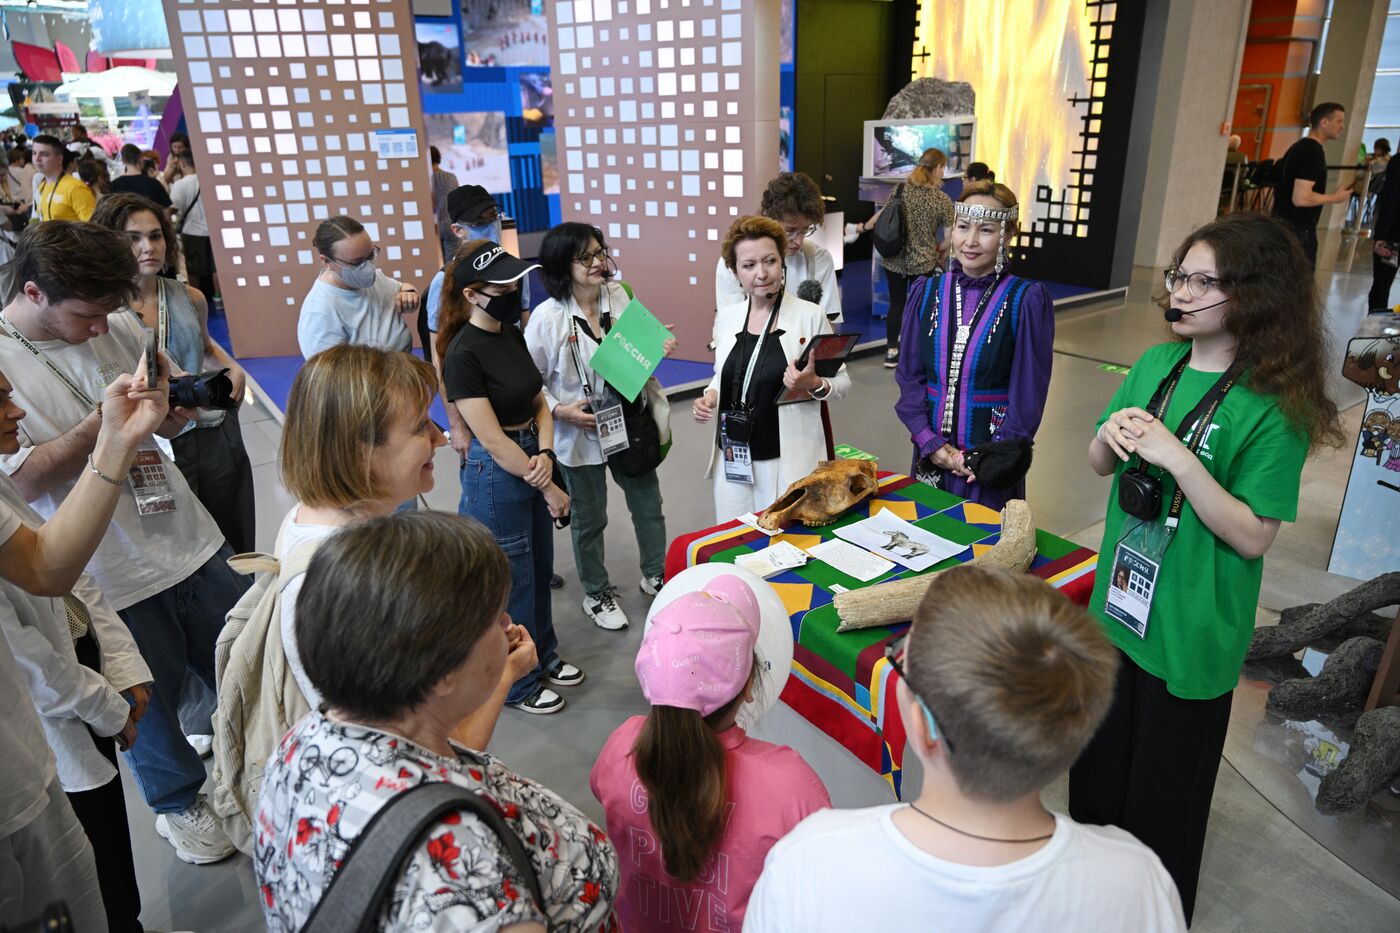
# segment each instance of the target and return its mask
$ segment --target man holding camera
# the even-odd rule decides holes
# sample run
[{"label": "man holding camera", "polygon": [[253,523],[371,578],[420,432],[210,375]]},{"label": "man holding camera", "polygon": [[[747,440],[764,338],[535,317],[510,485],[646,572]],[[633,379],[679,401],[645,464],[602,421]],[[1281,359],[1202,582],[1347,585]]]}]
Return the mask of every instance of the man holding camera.
[{"label": "man holding camera", "polygon": [[[27,501],[45,518],[51,517],[85,470],[123,490],[112,523],[87,568],[130,630],[156,681],[141,729],[141,741],[125,754],[145,799],[158,816],[156,829],[173,844],[182,860],[196,864],[216,861],[234,852],[199,793],[206,771],[184,736],[177,713],[187,669],[214,689],[214,646],[226,614],[245,590],[248,582],[226,566],[231,549],[170,458],[168,441],[152,439],[142,446],[129,473],[117,477],[99,473],[90,458],[101,421],[98,404],[110,380],[134,369],[146,346],[145,330],[131,312],[113,313],[132,297],[138,267],[127,241],[118,234],[92,224],[60,221],[31,225],[20,238],[14,261],[20,292],[0,315],[0,366],[14,385],[13,399],[29,413],[18,429],[20,448],[17,454],[0,456],[0,465]],[[158,433],[163,439],[177,433],[194,413],[174,407]]]}]

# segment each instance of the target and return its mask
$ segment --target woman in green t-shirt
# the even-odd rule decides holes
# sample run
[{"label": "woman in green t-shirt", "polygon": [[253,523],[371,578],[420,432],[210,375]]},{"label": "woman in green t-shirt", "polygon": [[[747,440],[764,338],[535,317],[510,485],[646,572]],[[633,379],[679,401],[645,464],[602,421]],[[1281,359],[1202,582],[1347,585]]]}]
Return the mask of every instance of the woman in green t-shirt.
[{"label": "woman in green t-shirt", "polygon": [[1343,442],[1335,406],[1326,395],[1320,304],[1310,270],[1294,235],[1272,218],[1238,212],[1204,226],[1185,238],[1165,276],[1167,293],[1160,301],[1175,340],[1146,350],[1103,413],[1087,456],[1098,475],[1114,474],[1091,608],[1123,655],[1112,710],[1070,774],[1070,811],[1077,821],[1122,826],[1153,849],[1176,882],[1190,921],[1210,805],[1233,692],[1252,635],[1263,560],[1282,522],[1295,520],[1301,469],[1311,446]]}]

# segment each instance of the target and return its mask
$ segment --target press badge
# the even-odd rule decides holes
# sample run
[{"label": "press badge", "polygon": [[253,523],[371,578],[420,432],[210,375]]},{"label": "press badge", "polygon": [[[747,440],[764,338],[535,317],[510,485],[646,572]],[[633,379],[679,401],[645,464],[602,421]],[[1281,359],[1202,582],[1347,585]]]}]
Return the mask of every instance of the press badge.
[{"label": "press badge", "polygon": [[726,413],[720,413],[720,433],[722,464],[726,481],[748,485],[754,485],[754,477],[750,444],[730,440],[725,429]]},{"label": "press badge", "polygon": [[139,449],[129,472],[129,480],[139,515],[143,516],[176,511],[176,503],[166,464],[159,450],[151,445]]},{"label": "press badge", "polygon": [[1145,638],[1152,601],[1161,568],[1162,559],[1171,540],[1173,529],[1155,522],[1141,522],[1121,538],[1115,550],[1104,612],[1123,624],[1140,638]]},{"label": "press badge", "polygon": [[629,443],[621,404],[614,404],[594,412],[597,434],[605,459],[615,453],[628,449]]}]

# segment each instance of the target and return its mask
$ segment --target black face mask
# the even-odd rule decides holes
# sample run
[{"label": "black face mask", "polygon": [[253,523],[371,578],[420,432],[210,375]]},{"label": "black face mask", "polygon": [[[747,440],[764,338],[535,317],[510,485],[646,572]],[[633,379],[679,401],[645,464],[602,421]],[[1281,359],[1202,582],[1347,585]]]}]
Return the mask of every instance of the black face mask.
[{"label": "black face mask", "polygon": [[494,319],[505,325],[514,325],[520,321],[522,314],[521,294],[517,289],[507,293],[490,297],[488,302],[482,309]]}]

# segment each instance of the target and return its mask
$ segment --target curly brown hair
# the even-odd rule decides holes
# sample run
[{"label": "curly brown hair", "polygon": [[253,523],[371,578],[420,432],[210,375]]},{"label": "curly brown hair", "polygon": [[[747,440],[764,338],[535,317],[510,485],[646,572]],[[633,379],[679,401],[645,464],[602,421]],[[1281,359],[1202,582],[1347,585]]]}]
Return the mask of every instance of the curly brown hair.
[{"label": "curly brown hair", "polygon": [[763,215],[780,223],[791,222],[810,224],[821,224],[825,216],[825,207],[820,189],[811,177],[801,172],[784,172],[772,179],[765,188],[759,209]]},{"label": "curly brown hair", "polygon": [[[1326,337],[1323,330],[1321,304],[1309,264],[1296,237],[1279,220],[1254,213],[1236,212],[1206,224],[1187,236],[1173,256],[1173,267],[1179,267],[1190,248],[1200,242],[1208,245],[1215,256],[1217,278],[1230,300],[1223,321],[1224,330],[1236,340],[1236,363],[1245,368],[1249,387],[1257,393],[1276,396],[1284,414],[1312,445],[1342,446],[1346,440],[1340,426],[1337,407],[1326,391],[1325,360]],[[1171,296],[1163,294],[1157,298],[1158,307],[1168,308]]]},{"label": "curly brown hair", "polygon": [[736,218],[727,232],[721,246],[721,254],[726,267],[732,272],[736,269],[736,249],[739,242],[769,238],[773,240],[780,256],[786,253],[787,241],[786,234],[781,224],[768,216],[745,215]]}]

